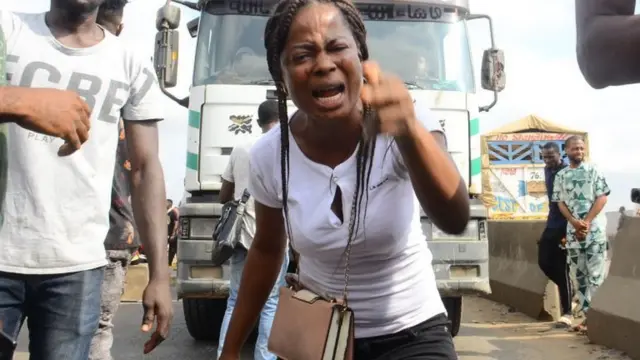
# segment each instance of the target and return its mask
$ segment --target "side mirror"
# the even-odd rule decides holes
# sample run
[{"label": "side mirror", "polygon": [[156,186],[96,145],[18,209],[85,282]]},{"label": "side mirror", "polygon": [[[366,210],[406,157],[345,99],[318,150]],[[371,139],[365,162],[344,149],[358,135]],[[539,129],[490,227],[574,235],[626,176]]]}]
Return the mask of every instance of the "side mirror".
[{"label": "side mirror", "polygon": [[158,77],[158,80],[162,88],[170,88],[176,86],[178,75],[178,60],[179,38],[179,32],[176,30],[165,29],[158,32],[155,38],[154,63],[154,67]]},{"label": "side mirror", "polygon": [[187,28],[191,37],[194,38],[196,37],[198,33],[199,23],[199,17],[196,17],[188,22],[187,24]]},{"label": "side mirror", "polygon": [[483,89],[496,92],[500,92],[505,89],[506,82],[505,65],[504,52],[499,49],[492,48],[484,51],[481,68],[481,85]]},{"label": "side mirror", "polygon": [[158,31],[155,38],[154,57],[154,67],[157,74],[161,89],[174,87],[177,83],[179,39],[179,33],[175,29],[179,26],[181,13],[179,8],[168,3],[163,6],[157,11],[156,22],[156,27]]},{"label": "side mirror", "polygon": [[640,189],[638,188],[633,188],[631,191],[631,201],[636,204],[640,204]]},{"label": "side mirror", "polygon": [[157,11],[156,18],[156,27],[159,32],[165,29],[169,29],[173,30],[177,29],[180,23],[181,13],[180,8],[174,6],[169,3],[163,6]]}]

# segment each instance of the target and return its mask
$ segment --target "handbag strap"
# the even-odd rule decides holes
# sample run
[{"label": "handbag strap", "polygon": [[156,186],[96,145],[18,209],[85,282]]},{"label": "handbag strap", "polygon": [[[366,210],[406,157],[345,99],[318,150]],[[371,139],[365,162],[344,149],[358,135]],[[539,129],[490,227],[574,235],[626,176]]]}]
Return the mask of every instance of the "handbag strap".
[{"label": "handbag strap", "polygon": [[241,197],[240,202],[244,204],[246,204],[249,198],[250,198],[250,194],[247,188],[245,188]]}]

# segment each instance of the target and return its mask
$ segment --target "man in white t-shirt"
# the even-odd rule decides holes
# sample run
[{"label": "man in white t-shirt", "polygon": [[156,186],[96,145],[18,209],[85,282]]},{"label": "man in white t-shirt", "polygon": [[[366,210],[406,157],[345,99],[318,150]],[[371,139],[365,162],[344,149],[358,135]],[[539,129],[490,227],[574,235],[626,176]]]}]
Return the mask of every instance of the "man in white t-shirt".
[{"label": "man in white t-shirt", "polygon": [[[221,327],[218,351],[218,357],[220,356],[225,337],[237,297],[247,252],[251,245],[255,232],[255,211],[253,198],[249,197],[243,219],[243,223],[240,242],[245,249],[237,250],[231,259],[230,292],[227,302],[227,307]],[[229,201],[241,199],[244,190],[249,186],[250,170],[250,149],[256,139],[234,148],[230,155],[228,166],[222,176],[223,182],[218,200],[223,204]],[[267,348],[268,339],[271,329],[278,301],[278,288],[284,284],[284,278],[288,264],[288,257],[285,255],[279,277],[261,313],[259,321],[258,337],[254,353],[254,360],[275,360],[276,356],[270,353]],[[278,123],[278,103],[272,100],[268,100],[259,105],[257,123],[265,134]]]},{"label": "man in white t-shirt", "polygon": [[157,122],[164,116],[159,104],[162,100],[154,72],[146,57],[135,54],[111,34],[96,24],[96,15],[102,0],[51,0],[51,11],[38,14],[22,14],[0,11],[0,23],[6,39],[7,55],[7,74],[10,85],[23,87],[68,89],[80,95],[91,109],[91,136],[79,150],[67,157],[57,156],[62,140],[38,134],[13,124],[6,125],[8,160],[7,189],[3,207],[4,224],[0,232],[0,316],[4,333],[16,339],[25,316],[30,335],[30,357],[34,360],[87,360],[92,337],[98,326],[105,254],[104,243],[109,227],[109,211],[120,115],[124,120],[130,154],[133,201],[137,223],[149,260],[150,281],[142,298],[145,311],[142,330],[149,331],[157,318],[158,327],[143,350],[150,351],[167,336],[172,314],[169,275],[166,266],[166,228],[164,222],[164,179],[158,156],[158,137]]}]

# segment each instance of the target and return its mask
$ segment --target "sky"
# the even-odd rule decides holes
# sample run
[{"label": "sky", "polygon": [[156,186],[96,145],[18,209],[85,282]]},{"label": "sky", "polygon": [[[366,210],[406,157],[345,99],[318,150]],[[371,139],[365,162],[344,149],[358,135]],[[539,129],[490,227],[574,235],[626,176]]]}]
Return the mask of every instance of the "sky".
[{"label": "sky", "polygon": [[[632,187],[640,187],[640,162],[629,161],[629,154],[640,154],[640,102],[636,98],[640,93],[640,86],[630,86],[593,90],[586,83],[579,71],[575,55],[575,31],[574,0],[470,0],[472,12],[490,15],[493,21],[496,46],[504,50],[506,61],[507,86],[499,96],[498,104],[481,118],[481,131],[485,132],[532,114],[563,126],[587,131],[589,135],[591,158],[603,172],[612,190],[606,210],[613,211],[623,205],[630,209],[629,193]],[[160,125],[160,156],[164,168],[168,196],[177,202],[182,198],[185,167],[187,132],[187,111],[167,99],[165,106],[166,118]],[[152,55],[155,32],[155,15],[158,8],[164,4],[166,0],[133,0],[125,9],[125,26],[121,38],[127,43]],[[182,18],[178,85],[169,91],[179,97],[188,96],[196,42],[187,34],[185,23],[198,15],[195,11],[182,8]],[[472,48],[476,69],[480,67],[482,50],[490,46],[487,23],[476,19],[470,26]],[[50,0],[3,0],[0,8],[25,12],[40,12],[48,10]],[[489,103],[492,99],[492,93],[481,92],[480,103]]]}]

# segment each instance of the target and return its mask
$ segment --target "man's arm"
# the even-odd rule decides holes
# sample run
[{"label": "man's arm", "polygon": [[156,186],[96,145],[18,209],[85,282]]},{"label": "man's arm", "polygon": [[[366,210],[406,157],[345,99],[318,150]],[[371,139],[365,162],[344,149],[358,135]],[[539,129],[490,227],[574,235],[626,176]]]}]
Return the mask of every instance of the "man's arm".
[{"label": "man's arm", "polygon": [[580,69],[587,82],[594,88],[599,89],[611,86],[631,84],[640,82],[640,16],[634,14],[636,0],[576,0],[577,58]]},{"label": "man's arm", "polygon": [[90,119],[91,111],[86,103],[75,92],[42,88],[30,88],[6,86],[0,86],[0,122],[13,122],[26,129],[43,134],[61,138],[65,141],[59,151],[59,155],[68,155],[78,149],[88,138],[88,133],[90,129]]},{"label": "man's arm", "polygon": [[179,226],[179,212],[177,208],[173,208],[171,212],[172,222],[173,220],[173,225],[170,236],[174,237],[178,235],[177,234]]},{"label": "man's arm", "polygon": [[564,194],[563,181],[563,177],[564,171],[562,170],[557,173],[554,179],[552,197],[550,201],[557,203],[560,211],[563,216],[575,229],[579,223],[577,219],[575,219],[565,202],[566,200]]},{"label": "man's arm", "polygon": [[598,216],[603,209],[606,204],[608,199],[607,195],[604,195],[597,197],[594,203],[584,221],[588,223],[592,222],[595,217]]},{"label": "man's arm", "polygon": [[560,210],[560,211],[567,221],[574,225],[578,220],[574,218],[573,214],[570,211],[565,203],[566,202],[560,201],[562,202],[558,202],[558,206]]},{"label": "man's arm", "polygon": [[586,222],[589,223],[598,216],[603,209],[607,202],[610,191],[609,187],[603,174],[596,170],[595,176],[594,189],[594,194],[596,198],[593,205],[590,210],[585,219]]},{"label": "man's arm", "polygon": [[219,196],[219,201],[222,205],[230,201],[234,200],[233,196],[235,191],[235,183],[228,181],[223,179],[223,180]]},{"label": "man's arm", "polygon": [[20,92],[18,88],[5,86],[0,86],[0,123],[5,123],[12,122],[19,123],[23,116],[24,109],[21,109],[17,102]]},{"label": "man's arm", "polygon": [[158,154],[158,134],[157,121],[125,121],[125,128],[131,167],[131,197],[135,220],[149,263],[149,272],[150,280],[157,279],[168,280],[169,274],[166,267],[167,262],[166,241],[167,237],[165,217],[166,201],[164,177]]},{"label": "man's arm", "polygon": [[131,168],[130,176],[133,211],[137,227],[147,256],[149,271],[149,281],[143,293],[142,302],[144,313],[141,330],[148,333],[157,321],[157,326],[144,346],[144,354],[148,353],[167,338],[173,315],[169,276],[167,246],[168,232],[166,220],[167,215],[165,185],[162,167],[159,158],[158,122],[165,116],[162,107],[164,99],[157,82],[156,74],[146,59],[136,57],[135,53],[130,53],[134,75],[131,82],[130,95],[121,112],[124,121]]},{"label": "man's arm", "polygon": [[236,159],[237,155],[237,147],[232,150],[232,151],[229,157],[229,161],[225,170],[221,177],[222,177],[222,184],[219,196],[219,203],[224,204],[234,199],[235,186],[233,172]]}]

